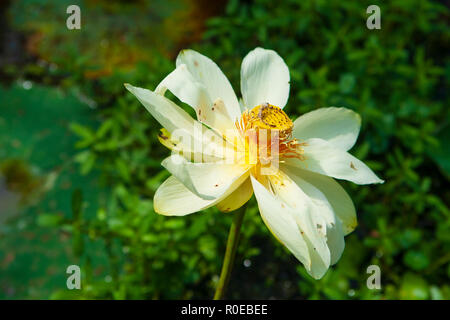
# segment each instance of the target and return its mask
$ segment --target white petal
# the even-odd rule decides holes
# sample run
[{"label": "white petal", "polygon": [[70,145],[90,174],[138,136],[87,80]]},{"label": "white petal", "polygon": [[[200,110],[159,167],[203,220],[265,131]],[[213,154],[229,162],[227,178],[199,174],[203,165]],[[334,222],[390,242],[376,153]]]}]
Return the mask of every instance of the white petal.
[{"label": "white petal", "polygon": [[327,244],[329,248],[330,252],[330,265],[336,264],[342,255],[345,247],[344,233],[342,228],[342,224],[340,219],[336,219],[336,222],[334,226],[327,226]]},{"label": "white petal", "polygon": [[171,133],[177,129],[184,129],[188,131],[191,131],[195,121],[190,115],[167,98],[149,90],[133,86],[129,84],[125,84],[125,86],[144,106],[161,125]]},{"label": "white petal", "polygon": [[[324,233],[326,236],[325,229],[325,225],[328,224],[328,225],[335,224],[335,215],[332,207],[323,193],[318,189],[314,186],[293,173],[293,171],[288,171],[284,169],[283,170],[295,184],[290,185],[294,189],[296,184],[301,190],[309,199],[311,201],[314,208],[314,213],[312,217],[314,224],[318,227],[319,231]],[[285,190],[287,182],[283,181],[284,186],[278,187],[275,180],[272,185],[276,185],[281,191],[283,187]],[[291,192],[291,196],[298,196],[297,192]],[[301,201],[300,199],[296,199],[292,199],[292,203],[295,204],[295,201]],[[289,184],[292,182],[288,182]]]},{"label": "white petal", "polygon": [[214,101],[214,103],[206,108],[200,109],[201,114],[199,114],[199,120],[203,122],[209,126],[214,128],[224,134],[229,130],[237,131],[236,127],[227,114],[225,105],[222,99],[219,98]]},{"label": "white petal", "polygon": [[[256,197],[262,218],[277,239],[285,245],[304,265],[309,274],[316,279],[320,279],[326,272],[330,264],[330,253],[326,241],[326,237],[323,232],[319,232],[312,218],[314,213],[314,209],[311,201],[294,182],[284,175],[278,184],[270,183],[276,195],[274,196],[252,176],[252,181]],[[299,239],[303,239],[304,245]]]},{"label": "white petal", "polygon": [[164,95],[166,90],[167,89],[173,93],[178,99],[194,108],[197,112],[199,109],[211,106],[212,102],[207,92],[206,87],[195,79],[184,64],[181,64],[173,71],[162,80],[155,90],[156,93]]},{"label": "white petal", "polygon": [[211,200],[206,200],[199,197],[186,188],[180,181],[173,176],[171,176],[161,184],[161,185],[157,190],[154,197],[154,209],[157,213],[170,216],[182,216],[203,210],[214,205],[217,201],[217,199]]},{"label": "white petal", "polygon": [[304,141],[311,138],[319,138],[325,140],[335,147],[340,148],[346,151],[350,149],[356,142],[360,129],[361,123],[361,119],[359,115],[350,109],[331,107],[329,108],[321,108],[305,114],[295,120],[293,132],[293,136],[301,141]]},{"label": "white petal", "polygon": [[339,179],[344,179],[359,184],[383,183],[384,181],[380,179],[373,173],[371,169],[362,162],[347,152],[335,147],[324,140],[317,138],[306,140],[306,146],[304,146],[304,152],[305,160],[291,159],[286,159],[285,163],[288,165],[292,165],[300,168],[322,174]]},{"label": "white petal", "polygon": [[181,108],[168,99],[161,95],[146,89],[135,87],[126,83],[125,86],[131,93],[135,95],[138,99],[151,114],[171,135],[170,139],[177,143],[177,148],[186,152],[187,156],[195,155],[197,161],[201,161],[204,155],[223,159],[226,155],[231,156],[233,153],[224,142],[223,138],[213,131],[208,129],[199,122],[195,120]]},{"label": "white petal", "polygon": [[292,254],[304,265],[307,270],[310,270],[311,266],[311,261],[307,244],[301,234],[294,216],[293,209],[286,205],[274,196],[259,182],[251,175],[251,180],[262,219],[268,228],[272,233],[283,245],[287,247]]},{"label": "white petal", "polygon": [[198,110],[199,121],[201,121],[210,127],[216,130],[233,146],[237,146],[243,150],[244,145],[244,141],[234,122],[230,119],[227,113],[225,105],[222,99],[217,98],[212,105],[205,108],[202,108]]},{"label": "white petal", "polygon": [[190,73],[185,64],[181,64],[173,71],[159,84],[155,90],[156,93],[164,95],[167,89],[173,93],[179,100],[189,105],[195,110],[198,120],[215,129],[223,135],[230,137],[236,137],[241,138],[234,123],[229,116],[224,102],[220,97],[214,101],[211,100],[204,84],[200,82]]},{"label": "white petal", "polygon": [[184,64],[188,67],[187,68],[194,78],[205,87],[211,101],[214,101],[220,97],[224,102],[229,116],[233,121],[240,118],[240,107],[235,93],[229,81],[217,65],[217,64],[207,57],[193,50],[182,50],[177,58],[176,63],[177,66]]},{"label": "white petal", "polygon": [[283,167],[283,171],[287,173],[289,177],[293,180],[312,201],[311,217],[319,232],[323,232],[327,238],[327,242],[330,252],[330,264],[335,264],[341,256],[345,246],[344,235],[341,222],[334,211],[334,209],[324,193],[314,185],[304,180],[304,176],[297,175],[299,173]]},{"label": "white petal", "polygon": [[249,166],[245,166],[233,164],[229,164],[216,162],[212,163],[195,163],[186,161],[186,159],[178,155],[173,155],[163,160],[162,165],[179,180],[192,192],[203,199],[210,200],[219,198],[232,193],[237,187],[243,183],[248,176],[248,172]]},{"label": "white petal", "polygon": [[357,225],[357,220],[356,211],[352,200],[348,194],[341,185],[332,178],[327,176],[315,173],[314,172],[300,169],[296,169],[296,174],[306,181],[318,188],[325,196],[333,208],[336,215],[342,222],[344,234],[346,235],[353,231]]},{"label": "white petal", "polygon": [[334,214],[331,207],[324,196],[315,188],[295,176],[295,182],[291,177],[280,171],[277,176],[270,176],[271,186],[277,196],[293,209],[297,224],[303,232],[303,237],[307,243],[312,263],[310,272],[313,277],[322,277],[327,270],[330,264],[330,253],[326,241],[326,231],[327,225],[334,225],[335,219]]},{"label": "white petal", "polygon": [[241,91],[245,106],[249,109],[266,102],[273,105],[283,108],[286,104],[289,96],[290,80],[289,69],[281,57],[275,51],[260,48],[256,48],[247,55],[242,62],[241,71]]},{"label": "white petal", "polygon": [[219,210],[223,212],[230,212],[235,210],[239,208],[246,203],[250,199],[253,194],[253,190],[250,178],[247,178],[236,190],[223,200],[216,205]]}]

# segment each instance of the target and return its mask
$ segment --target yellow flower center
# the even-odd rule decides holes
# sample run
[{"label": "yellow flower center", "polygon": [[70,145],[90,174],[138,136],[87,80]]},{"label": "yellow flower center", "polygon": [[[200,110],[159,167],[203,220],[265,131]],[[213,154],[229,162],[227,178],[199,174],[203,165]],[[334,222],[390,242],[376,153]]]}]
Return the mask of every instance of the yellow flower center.
[{"label": "yellow flower center", "polygon": [[278,130],[281,132],[292,132],[293,123],[282,109],[278,107],[265,103],[266,104],[259,105],[250,110],[249,115],[249,120],[252,128],[258,128],[270,130]]},{"label": "yellow flower center", "polygon": [[[278,107],[265,103],[243,113],[240,120],[236,124],[245,140],[246,162],[255,165],[255,174],[261,174],[261,169],[266,168],[278,168],[279,163],[282,163],[284,158],[297,158],[303,161],[303,149],[304,143],[299,143],[297,139],[292,138],[293,123],[283,110]],[[268,170],[265,172],[272,172]]]}]

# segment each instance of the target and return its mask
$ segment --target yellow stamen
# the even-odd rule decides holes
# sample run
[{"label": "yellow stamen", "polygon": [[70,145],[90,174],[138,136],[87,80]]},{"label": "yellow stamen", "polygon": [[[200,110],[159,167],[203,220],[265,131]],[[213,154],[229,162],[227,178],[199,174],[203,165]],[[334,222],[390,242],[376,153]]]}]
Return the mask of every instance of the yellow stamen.
[{"label": "yellow stamen", "polygon": [[278,107],[266,103],[255,107],[249,112],[249,119],[253,128],[258,128],[272,130],[278,130],[281,132],[292,132],[293,123],[282,109]]},{"label": "yellow stamen", "polygon": [[[284,158],[297,158],[304,161],[302,146],[306,143],[301,143],[296,139],[292,137],[293,123],[282,109],[276,106],[265,103],[243,113],[241,119],[236,124],[246,142],[246,149],[250,155],[246,159],[255,164],[257,169],[268,164],[275,159],[282,162]],[[252,148],[257,150],[256,155],[251,154]]]}]

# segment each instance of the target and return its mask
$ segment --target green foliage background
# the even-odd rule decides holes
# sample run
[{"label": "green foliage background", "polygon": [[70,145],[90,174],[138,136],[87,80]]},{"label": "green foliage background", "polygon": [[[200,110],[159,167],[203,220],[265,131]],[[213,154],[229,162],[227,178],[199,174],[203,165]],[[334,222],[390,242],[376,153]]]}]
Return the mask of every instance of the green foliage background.
[{"label": "green foliage background", "polygon": [[[152,197],[159,185],[168,175],[159,164],[170,152],[157,142],[159,125],[123,86],[124,82],[151,89],[174,67],[174,59],[185,37],[194,39],[188,46],[216,60],[238,92],[241,59],[255,46],[276,50],[288,64],[291,76],[291,92],[286,111],[292,118],[319,107],[342,106],[356,110],[362,117],[361,134],[352,153],[367,163],[386,183],[382,185],[360,186],[342,182],[357,207],[359,227],[346,238],[346,248],[340,261],[320,281],[313,280],[291,254],[271,236],[259,216],[255,200],[251,200],[228,293],[228,298],[381,299],[450,299],[450,156],[449,152],[450,120],[448,90],[450,77],[449,8],[439,2],[415,0],[389,1],[304,1],[230,0],[205,20],[201,28],[192,27],[188,32],[198,32],[198,38],[182,32],[203,9],[202,1],[176,1],[168,5],[161,1],[47,1],[23,0],[11,2],[4,10],[11,31],[27,38],[27,55],[2,60],[2,105],[0,113],[0,161],[6,187],[22,194],[19,212],[0,227],[0,298],[139,299],[211,298],[218,278],[231,216],[214,209],[180,218],[159,216],[153,212]],[[83,272],[82,291],[65,290],[65,266],[79,263]],[[65,7],[76,2],[82,7],[82,30],[69,32],[65,27]],[[380,265],[382,275],[382,290],[367,290],[367,267],[372,264]],[[381,30],[368,30],[366,9],[372,3],[381,7]],[[49,140],[27,138],[33,126],[50,128]],[[45,259],[36,257],[44,248],[55,251]],[[27,267],[36,264],[43,270],[30,276]],[[31,125],[20,128],[24,118],[15,111],[20,108]],[[52,246],[42,240],[41,234],[50,235]],[[23,241],[30,232],[39,236]],[[178,13],[193,11],[190,17]]]}]

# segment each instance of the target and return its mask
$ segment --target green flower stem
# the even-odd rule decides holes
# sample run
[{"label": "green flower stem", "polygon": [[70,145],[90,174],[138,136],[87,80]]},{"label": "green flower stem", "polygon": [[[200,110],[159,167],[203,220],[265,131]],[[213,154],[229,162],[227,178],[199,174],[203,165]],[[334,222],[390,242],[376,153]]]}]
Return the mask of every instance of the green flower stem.
[{"label": "green flower stem", "polygon": [[219,280],[214,296],[214,300],[220,300],[224,298],[225,293],[231,274],[237,249],[239,239],[240,235],[240,231],[243,219],[246,209],[246,205],[244,205],[235,212],[231,226],[229,232],[225,254],[221,272]]}]

